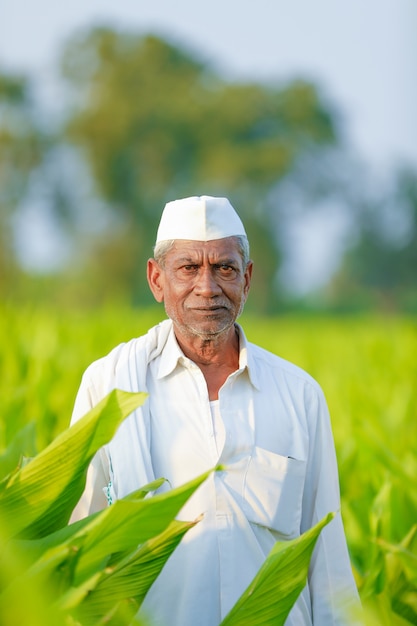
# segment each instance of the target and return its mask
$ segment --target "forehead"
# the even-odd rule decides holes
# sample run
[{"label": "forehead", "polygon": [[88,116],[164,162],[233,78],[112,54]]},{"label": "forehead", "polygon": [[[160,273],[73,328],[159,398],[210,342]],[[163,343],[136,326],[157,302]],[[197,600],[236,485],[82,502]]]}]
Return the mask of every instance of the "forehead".
[{"label": "forehead", "polygon": [[227,259],[240,259],[241,257],[237,241],[233,236],[225,238],[207,241],[181,240],[177,239],[166,257],[175,258],[206,259],[210,260]]}]

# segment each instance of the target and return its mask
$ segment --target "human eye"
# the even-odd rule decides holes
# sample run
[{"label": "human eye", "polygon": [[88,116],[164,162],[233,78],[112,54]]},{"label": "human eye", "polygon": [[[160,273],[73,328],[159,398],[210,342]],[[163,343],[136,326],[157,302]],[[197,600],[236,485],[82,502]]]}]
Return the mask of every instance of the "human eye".
[{"label": "human eye", "polygon": [[234,278],[236,275],[236,271],[235,267],[227,263],[220,263],[215,266],[216,272],[223,278]]},{"label": "human eye", "polygon": [[183,264],[179,269],[181,273],[186,275],[195,273],[198,269],[198,267],[196,264],[186,263],[188,264]]}]

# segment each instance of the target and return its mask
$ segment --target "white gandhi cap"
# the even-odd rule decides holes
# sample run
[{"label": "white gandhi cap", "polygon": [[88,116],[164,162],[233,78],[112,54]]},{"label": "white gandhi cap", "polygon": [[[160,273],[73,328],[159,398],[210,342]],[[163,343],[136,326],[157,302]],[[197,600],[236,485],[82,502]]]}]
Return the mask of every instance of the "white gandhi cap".
[{"label": "white gandhi cap", "polygon": [[206,241],[233,236],[247,236],[243,224],[236,212],[227,198],[207,196],[195,196],[169,202],[165,205],[158,229],[156,242],[167,240],[179,239],[201,241]]}]

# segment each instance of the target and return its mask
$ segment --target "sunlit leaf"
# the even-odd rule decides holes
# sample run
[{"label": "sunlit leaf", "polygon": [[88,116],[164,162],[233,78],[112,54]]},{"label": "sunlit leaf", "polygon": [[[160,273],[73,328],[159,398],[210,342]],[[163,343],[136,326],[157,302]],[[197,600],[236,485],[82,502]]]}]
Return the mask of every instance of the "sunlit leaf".
[{"label": "sunlit leaf", "polygon": [[335,513],[330,513],[315,526],[296,539],[286,542],[277,542],[272,549],[263,565],[252,582],[222,622],[220,626],[269,626],[273,624],[277,626],[283,625],[291,609],[306,583],[310,559],[316,542],[321,531],[334,517]]},{"label": "sunlit leaf", "polygon": [[21,534],[26,537],[42,536],[52,532],[66,523],[83,490],[86,468],[95,452],[111,439],[122,420],[145,401],[146,393],[131,393],[114,390],[85,416],[58,437],[43,451],[11,478],[7,486],[0,494],[1,513],[5,526],[10,528],[10,533],[14,536]]},{"label": "sunlit leaf", "polygon": [[207,477],[211,472],[207,472],[181,486],[148,499],[134,501],[129,498],[117,501],[108,508],[92,519],[90,524],[83,528],[81,532],[87,535],[80,555],[75,578],[75,584],[83,580],[95,571],[99,564],[111,554],[131,549],[164,531],[188,499]]},{"label": "sunlit leaf", "polygon": [[83,625],[94,624],[99,617],[109,613],[113,607],[118,606],[120,602],[130,600],[130,607],[135,613],[140,606],[147,592],[159,574],[162,568],[184,535],[195,523],[173,521],[165,531],[156,537],[149,540],[133,553],[125,557],[118,563],[110,567],[105,568],[94,589],[86,596],[77,613]]}]

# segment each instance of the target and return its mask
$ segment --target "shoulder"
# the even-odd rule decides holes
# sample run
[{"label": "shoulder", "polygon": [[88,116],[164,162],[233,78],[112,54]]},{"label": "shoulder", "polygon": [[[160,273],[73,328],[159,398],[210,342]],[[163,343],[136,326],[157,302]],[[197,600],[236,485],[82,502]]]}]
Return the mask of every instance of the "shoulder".
[{"label": "shoulder", "polygon": [[128,391],[146,391],[146,373],[149,362],[162,350],[171,327],[170,321],[166,320],[151,329],[144,335],[118,345],[107,354],[91,363],[84,372],[77,394],[71,420],[71,424],[78,419],[105,397],[109,392],[116,388]]},{"label": "shoulder", "polygon": [[306,430],[311,433],[319,427],[328,429],[330,425],[330,418],[326,398],[321,385],[307,371],[291,362],[255,344],[248,344],[250,376],[259,392],[267,397],[273,406],[285,406],[288,413],[297,416],[297,420],[305,425]]},{"label": "shoulder", "polygon": [[151,328],[146,334],[132,339],[126,342],[121,343],[115,347],[106,355],[92,362],[84,372],[83,379],[86,382],[100,379],[105,385],[115,378],[119,369],[133,360],[137,361],[142,356],[145,365],[153,358],[156,353],[162,350],[171,327],[171,320],[165,320]]},{"label": "shoulder", "polygon": [[299,366],[255,344],[247,342],[248,354],[248,359],[259,375],[263,377],[268,373],[268,378],[271,376],[275,378],[284,379],[289,383],[310,387],[321,395],[322,393],[321,386],[309,373]]}]

